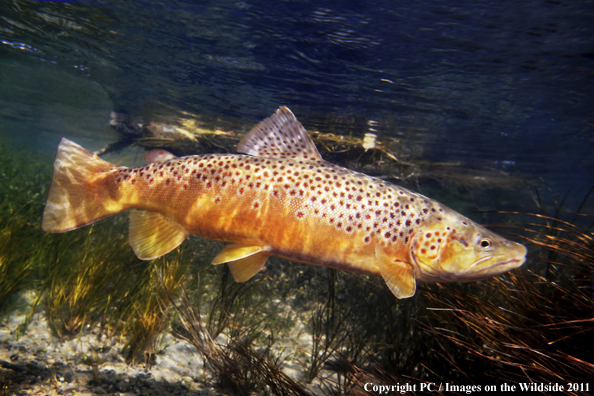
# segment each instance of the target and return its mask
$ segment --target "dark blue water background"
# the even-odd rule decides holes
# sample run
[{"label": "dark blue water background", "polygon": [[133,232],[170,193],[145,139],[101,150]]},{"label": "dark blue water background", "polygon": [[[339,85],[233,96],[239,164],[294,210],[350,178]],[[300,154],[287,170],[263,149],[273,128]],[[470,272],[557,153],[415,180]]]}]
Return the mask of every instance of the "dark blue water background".
[{"label": "dark blue water background", "polygon": [[171,119],[191,113],[211,126],[244,131],[282,105],[289,106],[308,129],[362,137],[369,128],[369,121],[377,121],[379,140],[398,139],[401,157],[438,161],[454,161],[516,168],[533,180],[541,178],[558,195],[573,187],[571,197],[578,203],[594,183],[594,2],[585,0],[537,1],[177,1],[70,1],[52,2],[3,0],[0,6],[0,137],[35,151],[53,152],[62,135],[95,149],[117,138],[109,126],[109,112],[114,110],[140,116],[147,120]]}]

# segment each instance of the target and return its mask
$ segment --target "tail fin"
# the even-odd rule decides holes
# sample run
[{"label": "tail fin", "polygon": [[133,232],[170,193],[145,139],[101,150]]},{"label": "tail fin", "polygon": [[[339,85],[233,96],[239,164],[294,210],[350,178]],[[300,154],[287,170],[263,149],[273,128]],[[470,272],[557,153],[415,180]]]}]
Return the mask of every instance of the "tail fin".
[{"label": "tail fin", "polygon": [[117,169],[117,166],[103,160],[68,139],[63,138],[59,144],[54,163],[52,179],[47,198],[41,226],[44,231],[57,233],[75,229],[120,211],[101,199],[103,190],[98,182],[102,179],[105,172]]}]

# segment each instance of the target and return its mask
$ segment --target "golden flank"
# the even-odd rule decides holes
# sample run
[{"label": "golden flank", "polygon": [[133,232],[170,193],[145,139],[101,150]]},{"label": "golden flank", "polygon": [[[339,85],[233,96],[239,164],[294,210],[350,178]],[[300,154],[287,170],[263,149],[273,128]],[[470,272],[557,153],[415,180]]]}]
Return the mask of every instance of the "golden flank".
[{"label": "golden flank", "polygon": [[139,258],[149,260],[164,255],[182,243],[189,234],[230,243],[214,258],[213,264],[227,263],[236,281],[245,282],[262,270],[269,256],[276,256],[300,262],[382,277],[397,298],[406,298],[415,295],[416,282],[463,282],[488,278],[518,267],[525,262],[526,248],[522,245],[505,239],[439,203],[414,192],[324,161],[304,128],[285,106],[257,125],[240,142],[237,149],[240,154],[211,154],[178,158],[162,150],[150,151],[145,158],[150,164],[135,168],[125,168],[108,163],[69,140],[63,138],[57,151],[51,183],[42,222],[42,229],[48,232],[66,232],[127,209],[142,209],[130,211],[129,242]]}]

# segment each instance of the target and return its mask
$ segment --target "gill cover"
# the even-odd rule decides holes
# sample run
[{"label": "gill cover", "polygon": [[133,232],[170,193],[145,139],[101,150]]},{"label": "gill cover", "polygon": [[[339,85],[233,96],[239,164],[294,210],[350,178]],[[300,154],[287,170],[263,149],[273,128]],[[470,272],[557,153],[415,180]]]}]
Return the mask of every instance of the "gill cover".
[{"label": "gill cover", "polygon": [[416,268],[416,276],[418,280],[437,282],[460,282],[478,280],[497,275],[522,265],[525,260],[526,248],[522,245],[508,240],[456,213],[446,213],[442,221],[432,221],[418,233],[411,246],[411,255]]}]

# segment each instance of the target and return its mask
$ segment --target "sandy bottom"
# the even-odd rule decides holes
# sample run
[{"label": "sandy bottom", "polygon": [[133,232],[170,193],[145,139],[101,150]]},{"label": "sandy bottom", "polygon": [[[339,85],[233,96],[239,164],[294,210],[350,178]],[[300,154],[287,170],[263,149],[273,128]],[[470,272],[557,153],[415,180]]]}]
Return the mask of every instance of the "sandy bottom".
[{"label": "sandy bottom", "polygon": [[[186,341],[167,334],[161,338],[156,358],[149,367],[145,362],[126,363],[121,353],[124,343],[117,340],[107,342],[98,337],[99,332],[90,329],[81,336],[69,339],[59,339],[53,335],[43,314],[34,314],[25,333],[17,337],[17,327],[25,321],[25,315],[12,314],[0,321],[0,396],[13,395],[186,395],[218,396],[227,394],[209,384],[210,374],[204,367],[202,357],[195,347]],[[277,348],[308,350],[311,342],[311,335],[301,332],[289,336]],[[288,357],[284,360],[283,371],[299,383],[303,380],[303,366],[293,358]],[[309,385],[303,385],[315,394],[320,394],[316,379]],[[221,335],[216,341],[226,345],[226,338]]]},{"label": "sandy bottom", "polygon": [[117,342],[107,348],[92,330],[77,338],[69,340],[61,340],[53,336],[45,319],[40,315],[35,315],[27,328],[26,333],[17,339],[16,334],[17,326],[24,321],[24,316],[10,316],[0,326],[0,395],[95,395],[99,394],[124,395],[220,395],[224,394],[205,385],[202,361],[195,347],[184,341],[168,335],[164,336],[162,343],[165,347],[163,352],[157,355],[155,364],[148,368],[143,362],[132,365],[126,363],[119,352],[123,345]]}]

